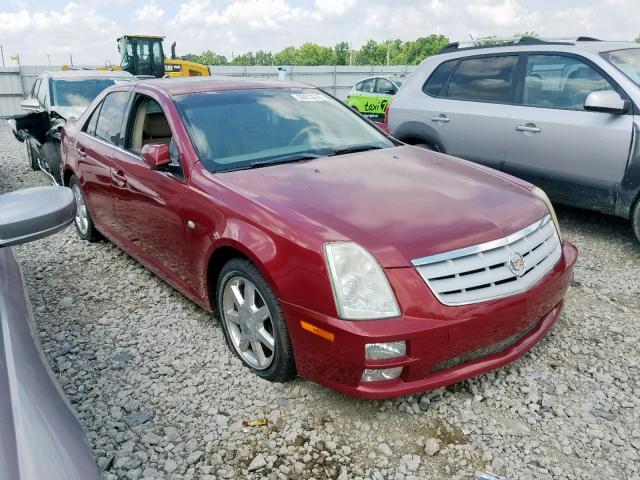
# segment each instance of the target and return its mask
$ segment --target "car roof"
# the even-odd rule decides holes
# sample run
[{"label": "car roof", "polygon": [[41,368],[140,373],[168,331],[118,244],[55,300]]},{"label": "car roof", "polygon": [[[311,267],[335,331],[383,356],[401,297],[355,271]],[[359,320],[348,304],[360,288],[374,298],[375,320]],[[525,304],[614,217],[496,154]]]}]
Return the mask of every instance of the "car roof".
[{"label": "car roof", "polygon": [[197,93],[213,91],[246,90],[257,89],[294,88],[317,88],[300,82],[287,81],[263,80],[245,77],[241,78],[217,76],[205,77],[170,78],[143,80],[137,82],[137,85],[144,87],[151,87],[165,92],[172,96],[193,93]]},{"label": "car roof", "polygon": [[445,56],[448,58],[459,58],[469,56],[494,54],[501,53],[535,51],[581,52],[600,53],[615,50],[640,48],[640,44],[632,42],[589,40],[567,41],[535,41],[535,39],[531,39],[525,43],[517,43],[517,38],[514,44],[506,45],[468,47],[456,46],[456,44],[450,44],[439,53],[436,57]]},{"label": "car roof", "polygon": [[126,71],[112,70],[102,71],[104,70],[69,70],[65,71],[54,71],[46,72],[50,78],[54,79],[77,78],[77,79],[84,78],[107,78],[130,79],[134,79],[133,75]]}]

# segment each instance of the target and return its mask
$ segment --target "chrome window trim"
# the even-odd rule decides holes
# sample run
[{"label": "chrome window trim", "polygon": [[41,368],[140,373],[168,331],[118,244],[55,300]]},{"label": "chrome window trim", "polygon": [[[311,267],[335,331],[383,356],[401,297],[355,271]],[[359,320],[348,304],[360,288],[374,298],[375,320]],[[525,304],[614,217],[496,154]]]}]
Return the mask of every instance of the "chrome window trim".
[{"label": "chrome window trim", "polygon": [[434,255],[422,257],[411,261],[412,265],[416,267],[421,266],[457,258],[475,254],[489,250],[505,246],[514,242],[530,234],[547,223],[552,219],[549,213],[546,216],[521,230],[506,237],[480,244]]}]

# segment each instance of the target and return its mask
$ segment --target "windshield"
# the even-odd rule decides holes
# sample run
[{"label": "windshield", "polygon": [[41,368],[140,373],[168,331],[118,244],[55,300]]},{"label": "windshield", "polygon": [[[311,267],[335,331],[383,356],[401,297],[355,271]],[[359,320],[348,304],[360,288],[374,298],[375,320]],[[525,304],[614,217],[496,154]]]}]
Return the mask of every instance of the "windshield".
[{"label": "windshield", "polygon": [[101,92],[106,88],[122,81],[111,78],[103,78],[99,79],[76,79],[70,80],[64,79],[56,79],[51,81],[51,104],[54,106],[60,106],[85,107]]},{"label": "windshield", "polygon": [[601,55],[609,62],[621,71],[639,86],[640,86],[640,48],[633,49],[628,49],[605,52]]},{"label": "windshield", "polygon": [[390,147],[395,146],[389,139],[344,105],[316,89],[289,89],[277,88],[196,93],[179,96],[176,102],[185,122],[191,139],[202,162],[210,172],[258,166],[266,166],[284,161],[293,161],[311,157],[336,154],[359,150]]}]

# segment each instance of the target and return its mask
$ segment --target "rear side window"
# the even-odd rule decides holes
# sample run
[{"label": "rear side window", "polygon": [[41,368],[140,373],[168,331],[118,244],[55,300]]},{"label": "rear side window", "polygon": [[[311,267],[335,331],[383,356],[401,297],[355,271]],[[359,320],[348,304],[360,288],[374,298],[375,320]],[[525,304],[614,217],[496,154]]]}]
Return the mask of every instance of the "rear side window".
[{"label": "rear side window", "polygon": [[377,82],[376,93],[381,94],[394,95],[397,93],[397,89],[394,84],[390,81],[384,78],[379,78]]},{"label": "rear side window", "polygon": [[442,90],[459,60],[451,60],[446,62],[445,62],[438,66],[428,79],[423,86],[423,91],[432,96],[441,96]]},{"label": "rear side window", "polygon": [[374,93],[376,79],[372,78],[361,82],[361,86],[360,91],[362,91],[366,93]]},{"label": "rear side window", "polygon": [[97,122],[95,133],[96,136],[108,142],[118,145],[120,144],[121,130],[123,119],[129,96],[129,92],[113,92],[106,96],[102,104]]},{"label": "rear side window", "polygon": [[459,66],[453,74],[449,82],[446,97],[464,100],[480,101],[496,103],[508,103],[512,101],[512,85],[519,56],[513,56],[506,56],[475,58],[461,61]]},{"label": "rear side window", "polygon": [[95,109],[85,127],[84,131],[90,135],[95,135],[96,127],[99,114],[102,104],[101,102]]}]

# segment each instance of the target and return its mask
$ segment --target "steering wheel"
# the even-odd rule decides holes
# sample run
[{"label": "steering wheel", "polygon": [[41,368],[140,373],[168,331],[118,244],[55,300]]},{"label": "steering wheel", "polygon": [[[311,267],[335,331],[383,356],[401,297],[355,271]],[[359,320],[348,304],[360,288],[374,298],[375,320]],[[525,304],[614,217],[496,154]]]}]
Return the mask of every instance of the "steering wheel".
[{"label": "steering wheel", "polygon": [[310,137],[312,132],[316,132],[321,133],[321,129],[316,125],[309,125],[301,130],[289,141],[288,146],[296,145],[298,140],[306,136]]}]

